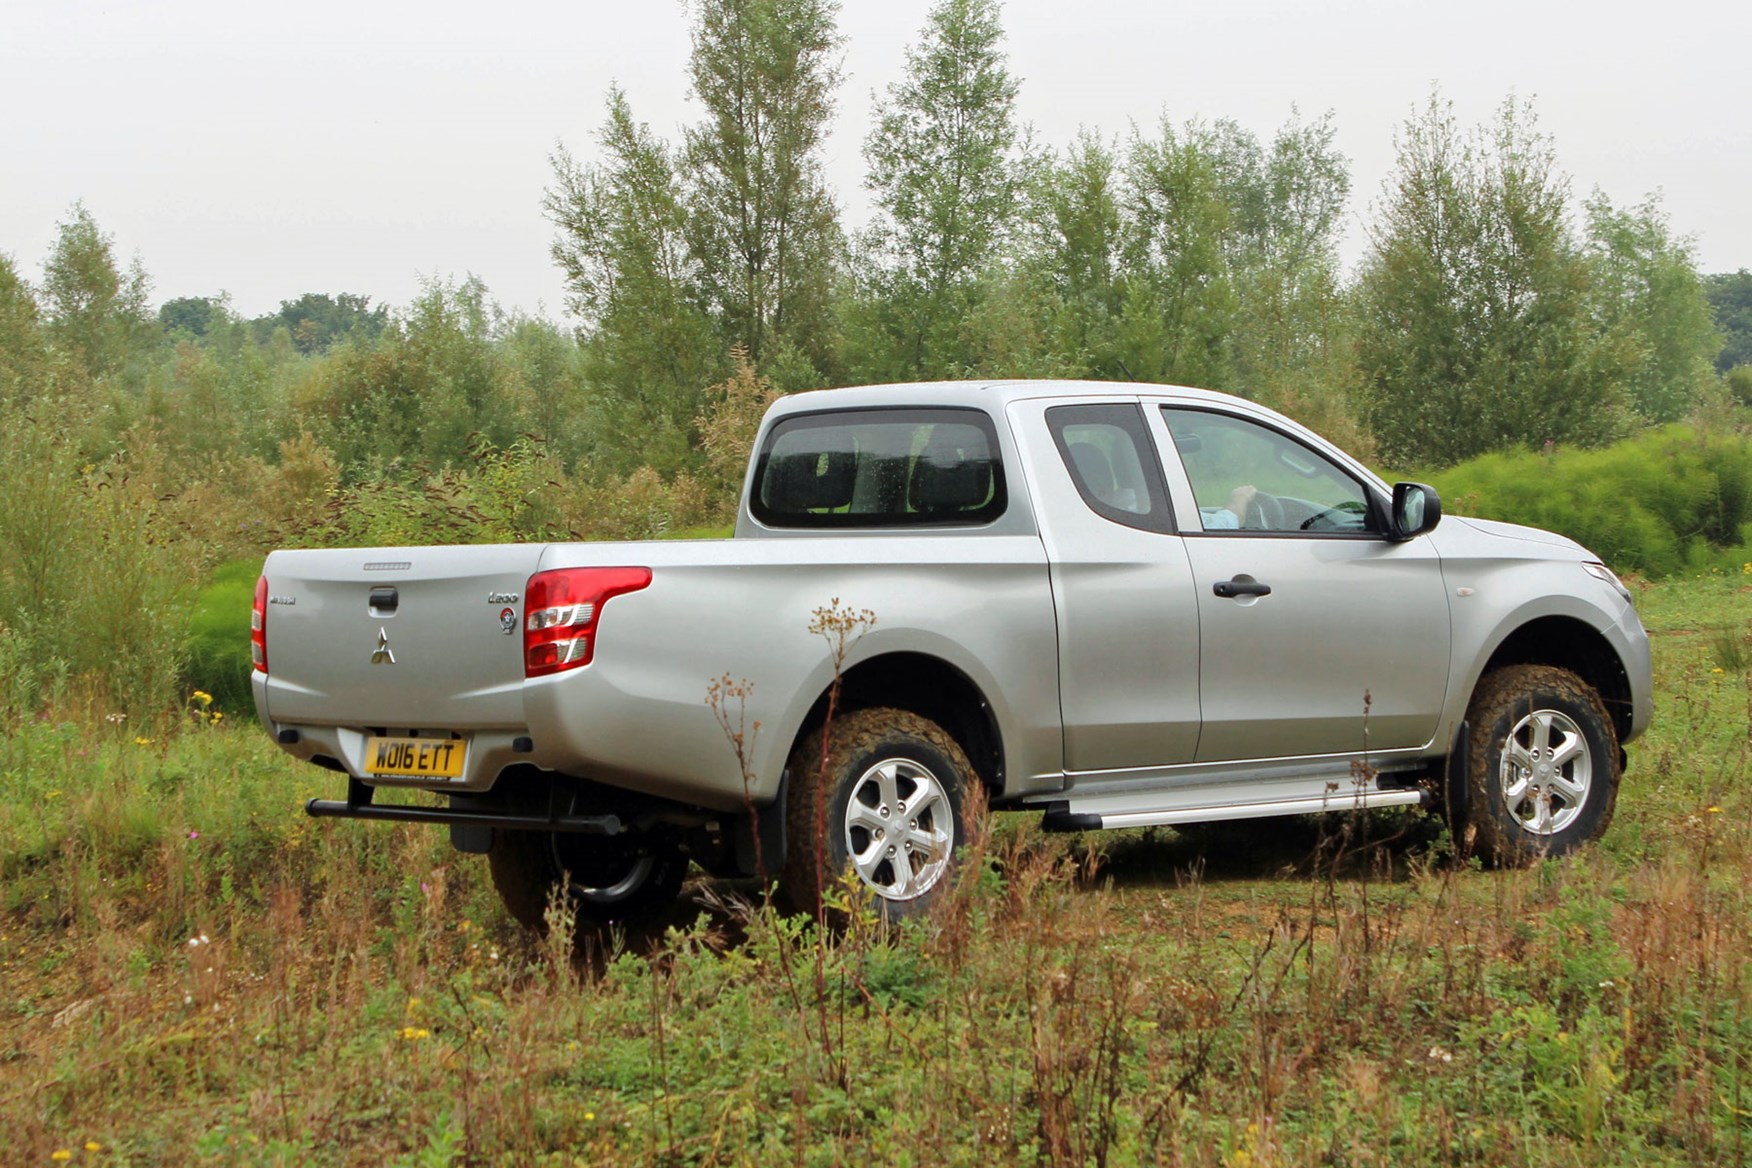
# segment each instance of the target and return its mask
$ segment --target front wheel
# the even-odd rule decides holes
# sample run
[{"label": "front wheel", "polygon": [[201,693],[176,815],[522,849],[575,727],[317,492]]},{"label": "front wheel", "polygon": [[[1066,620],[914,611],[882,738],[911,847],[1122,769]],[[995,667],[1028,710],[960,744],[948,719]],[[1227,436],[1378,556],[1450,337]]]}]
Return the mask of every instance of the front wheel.
[{"label": "front wheel", "polygon": [[962,798],[973,773],[961,747],[935,723],[911,713],[888,707],[853,711],[804,739],[792,754],[787,823],[787,855],[781,882],[787,900],[801,912],[818,908],[823,891],[848,867],[875,897],[880,914],[888,921],[922,913],[948,883],[956,847],[961,841]]},{"label": "front wheel", "polygon": [[1597,693],[1574,673],[1556,667],[1526,665],[1503,668],[1483,678],[1469,710],[1473,744],[1459,838],[1490,862],[1511,866],[1566,854],[1604,833],[1612,817],[1620,774],[1619,747],[1615,727]]}]

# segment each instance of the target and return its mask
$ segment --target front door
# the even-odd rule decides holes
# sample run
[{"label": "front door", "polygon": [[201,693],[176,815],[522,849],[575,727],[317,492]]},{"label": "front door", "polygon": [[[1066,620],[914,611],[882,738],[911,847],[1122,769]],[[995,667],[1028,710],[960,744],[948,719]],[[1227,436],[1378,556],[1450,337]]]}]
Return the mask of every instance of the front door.
[{"label": "front door", "polygon": [[1449,617],[1439,558],[1426,538],[1397,543],[1384,537],[1385,499],[1355,474],[1317,449],[1267,422],[1218,409],[1173,405],[1160,407],[1168,475],[1191,568],[1200,627],[1200,762],[1348,755],[1421,747],[1434,736],[1443,703],[1449,664]]}]

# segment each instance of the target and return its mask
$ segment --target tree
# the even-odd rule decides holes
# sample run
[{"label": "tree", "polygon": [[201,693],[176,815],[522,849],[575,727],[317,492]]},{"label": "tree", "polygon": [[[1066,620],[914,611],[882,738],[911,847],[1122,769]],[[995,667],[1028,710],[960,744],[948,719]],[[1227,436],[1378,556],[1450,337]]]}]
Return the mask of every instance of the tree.
[{"label": "tree", "polygon": [[1372,424],[1389,464],[1444,466],[1486,451],[1551,442],[1598,444],[1623,433],[1628,420],[1624,383],[1631,355],[1622,341],[1605,333],[1595,318],[1591,266],[1568,228],[1567,182],[1556,170],[1551,143],[1535,129],[1531,107],[1508,99],[1492,127],[1462,136],[1448,105],[1435,94],[1397,137],[1397,168],[1387,184],[1357,288],[1360,318],[1359,354]]},{"label": "tree", "polygon": [[974,369],[987,376],[1128,377],[1114,333],[1124,299],[1121,252],[1123,246],[1122,183],[1114,148],[1095,131],[1083,131],[1063,154],[1042,150],[1019,163],[1019,212],[1009,236],[1010,263],[985,289],[965,328]]},{"label": "tree", "polygon": [[1114,148],[1093,131],[1080,132],[1062,157],[1048,153],[1028,167],[1022,250],[1025,260],[1045,274],[1055,291],[1071,304],[1087,306],[1088,316],[1110,316],[1120,308],[1117,293],[1122,247],[1121,180]]},{"label": "tree", "polygon": [[1586,204],[1589,238],[1599,299],[1599,316],[1608,328],[1624,338],[1634,354],[1627,385],[1632,407],[1648,422],[1669,422],[1685,416],[1714,378],[1711,363],[1723,346],[1695,266],[1691,240],[1673,237],[1656,196],[1633,209],[1617,209],[1598,191]]},{"label": "tree", "polygon": [[1752,365],[1752,273],[1742,267],[1738,272],[1713,274],[1704,278],[1704,287],[1713,311],[1715,323],[1723,335],[1723,346],[1714,359],[1717,372],[1725,373],[1738,366]]},{"label": "tree", "polygon": [[876,268],[878,294],[890,302],[894,330],[889,339],[907,376],[943,375],[962,364],[956,329],[976,298],[980,280],[994,259],[1017,200],[1018,184],[1012,156],[1017,142],[1012,110],[1019,85],[1006,69],[997,0],[941,0],[930,12],[920,42],[908,49],[906,79],[890,87],[863,150],[870,169],[865,183],[882,215],[865,240]]},{"label": "tree", "polygon": [[1238,208],[1230,204],[1234,186],[1226,181],[1236,166],[1235,152],[1258,148],[1228,123],[1213,127],[1194,121],[1179,130],[1164,117],[1153,140],[1134,130],[1126,152],[1124,258],[1126,294],[1117,332],[1117,362],[1129,377],[1228,389],[1232,384],[1229,344],[1238,304],[1230,261]]},{"label": "tree", "polygon": [[1236,234],[1230,247],[1231,265],[1239,304],[1232,337],[1237,389],[1275,405],[1321,415],[1325,425],[1334,412],[1347,412],[1340,387],[1350,379],[1343,342],[1345,318],[1338,280],[1337,239],[1349,192],[1348,164],[1334,146],[1335,130],[1330,113],[1309,124],[1294,115],[1275,135],[1268,151],[1233,150],[1228,180],[1234,190],[1229,200],[1236,209]]},{"label": "tree", "polygon": [[145,337],[149,319],[145,308],[150,283],[137,259],[124,274],[115,263],[112,237],[102,233],[83,203],[74,203],[71,220],[62,223],[45,268],[42,293],[49,320],[48,333],[51,344],[67,353],[84,373],[95,378],[118,370],[125,363],[131,345]]},{"label": "tree", "polygon": [[0,253],[0,406],[10,403],[26,403],[47,389],[48,363],[37,302],[29,285],[17,272],[11,257]]},{"label": "tree", "polygon": [[324,352],[337,342],[350,339],[366,342],[376,341],[388,325],[388,310],[382,306],[371,308],[369,296],[342,293],[335,296],[319,293],[306,293],[295,300],[282,301],[278,312],[255,320],[252,325],[259,340],[265,341],[277,327],[286,327],[296,350],[306,356]]},{"label": "tree", "polygon": [[689,219],[675,156],[644,124],[636,121],[622,90],[610,88],[607,117],[599,133],[600,161],[582,164],[562,149],[554,157],[556,184],[545,194],[544,209],[559,231],[551,252],[567,278],[568,306],[583,322],[587,380],[592,387],[591,424],[599,437],[589,453],[596,463],[622,474],[645,462],[669,471],[689,462],[693,421],[699,410],[702,392],[722,364],[724,346],[708,312],[707,278],[687,239]]},{"label": "tree", "polygon": [[820,155],[840,74],[834,56],[840,44],[834,0],[699,0],[689,69],[693,96],[705,107],[705,121],[685,132],[691,254],[699,263],[706,294],[720,316],[725,339],[743,344],[760,367],[788,348],[823,369],[831,352],[828,303],[840,243],[836,209],[823,181]]},{"label": "tree", "polygon": [[752,447],[766,410],[780,396],[768,379],[759,376],[740,347],[731,353],[732,371],[725,381],[706,390],[702,412],[697,421],[704,458],[703,484],[708,493],[714,522],[733,521]]},{"label": "tree", "polygon": [[160,306],[157,317],[160,328],[167,333],[181,332],[190,337],[198,338],[206,336],[209,330],[226,319],[225,298],[181,297],[169,300]]}]

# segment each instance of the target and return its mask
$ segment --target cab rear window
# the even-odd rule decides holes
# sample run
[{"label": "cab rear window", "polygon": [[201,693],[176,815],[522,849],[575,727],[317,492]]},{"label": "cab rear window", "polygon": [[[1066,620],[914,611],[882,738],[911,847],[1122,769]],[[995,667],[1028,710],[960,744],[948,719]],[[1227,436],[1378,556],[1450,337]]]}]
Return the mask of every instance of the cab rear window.
[{"label": "cab rear window", "polygon": [[983,411],[954,408],[852,410],[790,416],[777,423],[768,434],[759,459],[749,508],[755,518],[770,527],[981,526],[1002,516],[1006,506],[1005,480],[994,425]]}]

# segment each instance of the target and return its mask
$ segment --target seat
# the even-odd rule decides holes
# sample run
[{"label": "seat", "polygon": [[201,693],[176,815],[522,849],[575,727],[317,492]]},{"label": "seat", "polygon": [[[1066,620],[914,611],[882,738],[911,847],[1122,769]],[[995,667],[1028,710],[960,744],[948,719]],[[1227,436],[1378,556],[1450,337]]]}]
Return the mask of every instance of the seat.
[{"label": "seat", "polygon": [[856,455],[850,451],[808,452],[774,456],[763,479],[762,502],[774,512],[793,515],[813,511],[831,510],[844,507],[852,501],[857,465]]}]

